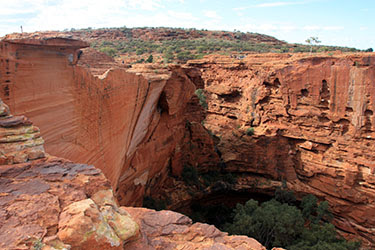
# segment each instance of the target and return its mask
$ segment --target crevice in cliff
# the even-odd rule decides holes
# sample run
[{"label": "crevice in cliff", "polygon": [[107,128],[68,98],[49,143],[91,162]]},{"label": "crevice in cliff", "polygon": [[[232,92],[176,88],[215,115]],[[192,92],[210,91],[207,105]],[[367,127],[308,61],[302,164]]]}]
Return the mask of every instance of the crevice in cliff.
[{"label": "crevice in cliff", "polygon": [[320,105],[324,107],[324,108],[328,108],[330,100],[330,89],[328,84],[326,80],[322,80],[322,84],[320,90]]}]

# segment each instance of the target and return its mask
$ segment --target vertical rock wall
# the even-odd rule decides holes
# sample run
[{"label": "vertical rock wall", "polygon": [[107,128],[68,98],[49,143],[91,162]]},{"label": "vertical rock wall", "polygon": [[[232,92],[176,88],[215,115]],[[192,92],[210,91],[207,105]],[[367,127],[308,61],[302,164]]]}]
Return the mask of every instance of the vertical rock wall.
[{"label": "vertical rock wall", "polygon": [[31,118],[43,131],[46,150],[51,154],[79,162],[93,164],[102,170],[117,191],[120,201],[124,204],[141,204],[145,185],[162,172],[166,170],[171,157],[183,135],[185,125],[182,110],[194,92],[194,86],[181,69],[138,69],[130,73],[123,69],[112,69],[99,77],[95,77],[85,68],[75,65],[79,56],[78,48],[88,45],[71,39],[51,37],[33,38],[21,36],[17,38],[7,37],[0,43],[0,97],[6,101],[15,114],[24,114]]},{"label": "vertical rock wall", "polygon": [[[374,155],[375,123],[375,88],[375,57],[371,54],[359,54],[315,57],[267,54],[250,56],[242,60],[224,57],[209,58],[199,61],[190,61],[190,67],[201,70],[208,107],[205,124],[220,141],[217,146],[227,171],[241,174],[236,188],[269,193],[283,181],[300,196],[311,193],[329,201],[335,215],[335,223],[346,235],[360,235],[365,242],[374,244],[375,210],[375,160]],[[256,134],[251,135],[251,129]]]}]

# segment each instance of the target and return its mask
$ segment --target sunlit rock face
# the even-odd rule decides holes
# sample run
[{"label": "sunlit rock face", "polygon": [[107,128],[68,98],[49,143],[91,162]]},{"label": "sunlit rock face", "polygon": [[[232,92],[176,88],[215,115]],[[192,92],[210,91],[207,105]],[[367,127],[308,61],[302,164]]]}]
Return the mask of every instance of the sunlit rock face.
[{"label": "sunlit rock face", "polygon": [[[318,56],[278,54],[252,55],[242,59],[216,56],[190,62],[184,66],[161,67],[156,65],[141,65],[128,69],[88,49],[79,51],[88,44],[56,33],[8,35],[0,42],[0,96],[16,116],[7,122],[19,122],[24,130],[3,134],[1,138],[22,144],[28,140],[33,146],[18,156],[12,149],[2,151],[1,164],[24,162],[43,157],[42,143],[37,130],[22,115],[31,119],[42,131],[46,152],[76,162],[92,164],[99,168],[109,180],[120,203],[124,205],[141,205],[145,190],[159,191],[169,178],[168,174],[180,175],[184,164],[195,166],[205,171],[220,164],[225,167],[225,171],[239,174],[234,190],[249,190],[271,194],[283,181],[300,196],[310,193],[329,201],[335,216],[334,224],[348,237],[359,237],[366,243],[374,243],[375,160],[373,156],[375,93],[375,57],[370,54],[342,54]],[[195,88],[201,88],[206,97],[207,110],[200,108],[197,97],[192,98]],[[91,201],[76,205],[86,211],[90,211]],[[207,134],[206,127],[216,136],[214,140]],[[5,118],[9,112],[5,108],[0,111]],[[65,211],[67,216],[77,208],[73,207]],[[99,64],[95,62],[98,58],[104,62]],[[176,191],[176,202],[180,197]]]},{"label": "sunlit rock face", "polygon": [[13,116],[10,112],[9,108],[0,98],[0,188],[1,192],[0,199],[0,249],[93,249],[99,247],[103,249],[123,249],[123,245],[130,240],[135,239],[139,229],[138,225],[127,212],[118,206],[108,181],[99,169],[89,165],[73,163],[64,159],[46,155],[43,146],[44,141],[40,135],[39,130],[30,120],[23,116]]},{"label": "sunlit rock face", "polygon": [[204,119],[204,126],[221,140],[216,145],[228,172],[242,173],[236,186],[238,190],[247,189],[270,193],[283,182],[300,196],[310,193],[329,201],[335,216],[334,224],[347,236],[360,236],[364,242],[374,244],[375,210],[375,160],[374,156],[375,122],[375,56],[370,53],[364,54],[338,54],[333,56],[283,55],[276,54],[250,55],[242,60],[226,57],[208,57],[202,60],[190,61],[189,67],[201,72],[208,109]]},{"label": "sunlit rock face", "polygon": [[[210,225],[199,223],[194,224],[187,216],[170,211],[155,211],[142,208],[120,207],[111,188],[110,183],[100,170],[90,165],[74,163],[62,158],[46,155],[43,145],[44,141],[39,132],[39,128],[33,125],[31,121],[24,116],[13,116],[8,106],[0,99],[0,222],[0,249],[143,249],[174,249],[178,248],[191,249],[223,248],[228,249],[244,249],[265,250],[263,246],[255,240],[244,236],[230,236]],[[164,101],[168,103],[173,94],[168,89]],[[166,106],[172,114],[176,111],[176,105]],[[183,100],[183,96],[178,97]]]},{"label": "sunlit rock face", "polygon": [[[179,144],[183,137],[185,127],[184,108],[196,88],[180,67],[164,68],[154,65],[136,67],[128,70],[116,65],[107,58],[98,55],[90,56],[90,50],[79,51],[78,49],[89,46],[84,42],[74,40],[57,33],[7,35],[0,44],[0,75],[1,87],[0,96],[10,107],[15,114],[27,115],[43,131],[46,149],[50,154],[66,158],[78,162],[92,164],[101,169],[116,190],[117,196],[122,204],[141,204],[145,186],[149,182],[160,182],[165,178],[172,156],[178,153]],[[95,58],[103,58],[108,61],[105,65],[96,63]],[[77,60],[82,57],[84,62],[77,66]],[[108,67],[110,64],[114,68],[98,69],[94,67]],[[177,163],[176,168],[181,168]]]}]

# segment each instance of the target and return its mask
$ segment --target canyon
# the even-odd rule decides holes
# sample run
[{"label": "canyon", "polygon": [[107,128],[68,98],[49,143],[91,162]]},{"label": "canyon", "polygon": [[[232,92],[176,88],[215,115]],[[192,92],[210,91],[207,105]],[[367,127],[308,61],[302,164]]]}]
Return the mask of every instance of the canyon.
[{"label": "canyon", "polygon": [[174,249],[178,248],[191,249],[203,249],[212,248],[265,250],[263,246],[255,240],[244,236],[229,236],[209,224],[194,223],[186,216],[170,211],[156,211],[143,208],[120,207],[115,199],[110,183],[100,170],[91,165],[73,163],[65,159],[46,154],[43,147],[44,142],[37,127],[24,116],[13,116],[8,106],[0,100],[0,147],[1,151],[0,180],[1,195],[0,200],[0,249],[149,249]]},{"label": "canyon", "polygon": [[[191,166],[201,173],[218,170],[236,175],[236,181],[225,189],[272,195],[276,188],[285,185],[299,197],[311,193],[323,200],[327,200],[335,217],[333,223],[347,239],[362,239],[363,246],[375,246],[375,177],[375,159],[372,153],[375,136],[375,88],[375,57],[372,53],[296,54],[250,54],[240,59],[227,56],[209,56],[180,65],[136,64],[129,68],[100,53],[88,48],[89,44],[62,33],[14,34],[5,36],[0,43],[0,97],[9,107],[2,103],[2,122],[1,166],[2,204],[7,210],[1,214],[6,220],[1,226],[0,235],[11,233],[3,229],[16,225],[29,225],[36,239],[59,240],[59,244],[85,244],[90,247],[95,239],[99,239],[105,248],[124,246],[136,248],[148,243],[151,249],[164,245],[168,249],[187,243],[191,249],[217,244],[235,248],[243,244],[244,249],[261,249],[260,243],[243,236],[227,236],[213,227],[199,223],[194,224],[185,216],[169,211],[158,212],[141,208],[119,207],[124,206],[141,206],[145,195],[171,200],[166,208],[176,209],[190,203],[193,196],[180,177],[186,166]],[[69,226],[75,226],[70,222],[83,219],[86,213],[93,223],[103,225],[106,233],[96,232],[84,239],[78,239],[69,234]],[[24,213],[8,217],[20,202],[35,203],[37,215],[20,222],[12,222],[9,218],[25,218]],[[125,223],[99,221],[107,213]],[[13,237],[9,243],[31,244]],[[118,229],[117,225],[133,225],[130,229]],[[202,90],[200,99],[193,93],[198,89]],[[215,188],[209,186],[204,192],[209,193]],[[49,207],[44,216],[40,211],[45,207]],[[43,216],[54,218],[47,223]],[[15,116],[9,116],[9,108]],[[19,232],[26,231],[13,226]],[[164,230],[169,233],[157,235]],[[23,199],[15,199],[15,194]]]}]

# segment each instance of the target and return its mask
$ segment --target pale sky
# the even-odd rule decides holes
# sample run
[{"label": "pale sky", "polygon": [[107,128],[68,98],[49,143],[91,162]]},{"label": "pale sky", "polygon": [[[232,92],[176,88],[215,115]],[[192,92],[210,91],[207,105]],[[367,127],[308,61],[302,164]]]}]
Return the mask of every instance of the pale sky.
[{"label": "pale sky", "polygon": [[254,32],[266,34],[288,42],[304,43],[309,36],[318,36],[324,45],[333,45],[353,47],[361,49],[375,48],[375,0],[234,0],[228,1],[212,0],[0,0],[0,36],[14,32],[19,32],[22,24],[24,32],[30,32],[44,30],[61,30],[73,28],[133,27],[176,27],[232,31],[236,29],[245,32]]}]

